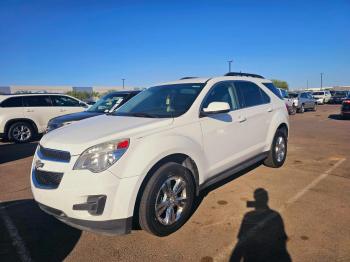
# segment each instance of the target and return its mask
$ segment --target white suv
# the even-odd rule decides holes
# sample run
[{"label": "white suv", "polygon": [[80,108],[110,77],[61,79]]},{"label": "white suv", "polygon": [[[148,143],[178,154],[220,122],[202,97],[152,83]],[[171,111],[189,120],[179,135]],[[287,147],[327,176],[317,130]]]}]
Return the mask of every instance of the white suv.
[{"label": "white suv", "polygon": [[330,91],[326,90],[328,91],[321,91],[313,92],[312,94],[313,96],[316,100],[318,104],[325,104],[329,102],[332,96],[331,95]]},{"label": "white suv", "polygon": [[85,110],[88,106],[87,104],[70,96],[58,94],[16,94],[14,95],[0,95],[0,136],[8,139],[17,143],[22,143],[29,142],[36,134],[43,133],[46,129],[49,120],[55,117],[66,114],[78,112]]},{"label": "white suv", "polygon": [[147,89],[134,97],[113,113],[91,118],[54,130],[43,137],[36,151],[33,161],[31,175],[31,186],[34,197],[44,211],[53,215],[58,219],[77,228],[110,234],[123,234],[131,232],[132,223],[157,236],[165,236],[179,229],[191,215],[195,199],[201,190],[254,164],[262,162],[271,167],[281,167],[286,159],[289,122],[285,103],[263,84],[272,82],[257,75],[240,73],[230,73],[224,76],[211,78],[188,78],[155,86]]}]

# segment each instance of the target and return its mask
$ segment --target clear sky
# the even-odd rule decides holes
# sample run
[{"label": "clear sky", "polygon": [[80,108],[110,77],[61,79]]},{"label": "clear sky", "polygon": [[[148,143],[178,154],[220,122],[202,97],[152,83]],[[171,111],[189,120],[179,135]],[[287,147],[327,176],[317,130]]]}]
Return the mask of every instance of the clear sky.
[{"label": "clear sky", "polygon": [[267,77],[286,80],[292,88],[305,87],[308,79],[310,87],[320,86],[320,73],[324,72],[324,86],[335,85],[350,85],[350,0],[314,1],[285,0],[195,1],[131,1],[94,1],[84,0],[60,1],[0,0],[0,85],[69,85],[80,86],[103,85],[121,85],[121,78],[126,78],[126,85],[145,86],[186,76],[209,76],[225,74],[228,70],[227,60],[234,60],[232,67],[233,71],[241,71],[261,74]]}]

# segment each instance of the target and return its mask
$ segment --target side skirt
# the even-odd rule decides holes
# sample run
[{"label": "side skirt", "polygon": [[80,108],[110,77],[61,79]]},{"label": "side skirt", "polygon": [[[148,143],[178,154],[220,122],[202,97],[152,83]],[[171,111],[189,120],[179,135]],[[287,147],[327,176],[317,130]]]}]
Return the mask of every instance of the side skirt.
[{"label": "side skirt", "polygon": [[239,164],[224,171],[210,178],[202,184],[201,184],[199,188],[200,190],[201,191],[208,187],[237,173],[263,160],[268,156],[268,152],[264,152]]}]

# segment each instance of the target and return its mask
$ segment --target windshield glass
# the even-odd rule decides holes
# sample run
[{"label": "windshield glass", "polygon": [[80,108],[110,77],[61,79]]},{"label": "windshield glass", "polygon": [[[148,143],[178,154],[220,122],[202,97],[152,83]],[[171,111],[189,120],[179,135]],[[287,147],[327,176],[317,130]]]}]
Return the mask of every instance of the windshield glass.
[{"label": "windshield glass", "polygon": [[313,92],[313,95],[324,95],[324,92]]},{"label": "windshield glass", "polygon": [[127,95],[125,94],[107,94],[99,99],[99,100],[86,111],[90,112],[94,112],[103,113],[108,112],[115,106],[117,106],[121,104],[121,103]]},{"label": "windshield glass", "polygon": [[298,96],[298,94],[296,93],[289,93],[289,97],[292,98],[297,98]]},{"label": "windshield glass", "polygon": [[336,91],[334,95],[334,96],[338,96],[345,97],[347,95],[347,91]]},{"label": "windshield glass", "polygon": [[203,88],[205,84],[201,83],[189,84],[179,84],[159,86],[148,88],[130,100],[122,106],[115,112],[112,114],[119,116],[151,117],[164,118],[177,117],[183,114],[188,110]]}]

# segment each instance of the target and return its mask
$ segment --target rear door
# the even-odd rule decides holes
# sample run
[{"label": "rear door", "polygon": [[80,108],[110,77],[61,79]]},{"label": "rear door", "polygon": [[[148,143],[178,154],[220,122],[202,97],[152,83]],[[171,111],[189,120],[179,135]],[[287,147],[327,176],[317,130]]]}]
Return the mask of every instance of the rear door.
[{"label": "rear door", "polygon": [[32,95],[28,96],[23,96],[24,113],[24,117],[28,118],[34,121],[37,126],[39,133],[44,132],[47,126],[48,121],[52,118],[55,117],[55,111],[52,105],[52,103],[51,99],[49,95]]},{"label": "rear door", "polygon": [[266,142],[268,131],[269,126],[271,122],[272,117],[274,108],[272,106],[270,97],[256,84],[250,81],[234,81],[234,84],[239,93],[239,98],[241,115],[245,118],[245,122],[244,135],[245,146],[244,150],[246,159],[253,157],[263,152],[264,147],[266,146]]},{"label": "rear door", "polygon": [[73,113],[84,111],[86,108],[86,106],[83,106],[80,102],[80,101],[75,99],[68,96],[60,95],[51,95],[52,102],[55,109],[56,115],[57,116]]}]

